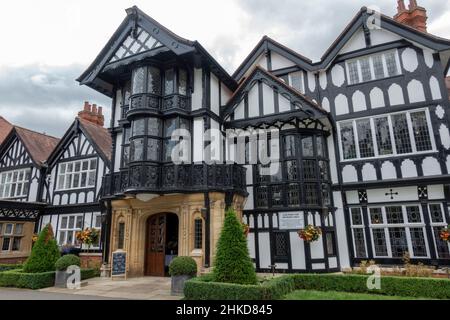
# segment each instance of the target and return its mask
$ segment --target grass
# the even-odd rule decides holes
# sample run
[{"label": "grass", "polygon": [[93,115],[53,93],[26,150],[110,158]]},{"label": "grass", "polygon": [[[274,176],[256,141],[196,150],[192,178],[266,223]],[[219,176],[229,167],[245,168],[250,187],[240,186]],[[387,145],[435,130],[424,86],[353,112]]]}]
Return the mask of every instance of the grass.
[{"label": "grass", "polygon": [[284,300],[417,300],[417,298],[390,296],[371,294],[355,293],[328,291],[301,290],[297,290],[285,296]]}]

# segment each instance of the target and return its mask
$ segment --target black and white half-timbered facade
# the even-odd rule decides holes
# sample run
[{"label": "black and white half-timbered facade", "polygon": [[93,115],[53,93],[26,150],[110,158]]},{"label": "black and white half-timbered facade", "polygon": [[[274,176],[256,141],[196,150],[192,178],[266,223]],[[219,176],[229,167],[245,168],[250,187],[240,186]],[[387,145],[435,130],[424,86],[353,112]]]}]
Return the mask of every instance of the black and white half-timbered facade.
[{"label": "black and white half-timbered facade", "polygon": [[61,247],[76,248],[90,251],[88,256],[92,257],[98,252],[96,260],[101,261],[101,241],[88,248],[77,241],[75,233],[87,229],[96,229],[101,232],[102,222],[102,209],[100,201],[103,176],[109,173],[111,154],[111,140],[109,131],[103,125],[103,116],[100,109],[86,102],[83,110],[75,120],[60,141],[48,159],[46,177],[44,182],[42,199],[47,204],[39,219],[39,230],[50,223],[53,228],[57,242]]},{"label": "black and white half-timbered facade", "polygon": [[[112,139],[111,173],[104,177],[101,198],[107,211],[105,225],[104,263],[109,263],[112,252],[125,250],[129,256],[127,268],[130,275],[164,275],[172,258],[177,255],[193,256],[204,270],[211,266],[226,207],[233,206],[249,228],[248,241],[250,254],[258,271],[305,272],[332,272],[371,259],[385,265],[400,264],[406,251],[416,261],[437,265],[449,265],[449,244],[440,240],[438,232],[450,222],[448,211],[450,166],[449,100],[444,79],[450,65],[450,41],[426,33],[426,11],[412,0],[408,9],[399,0],[399,12],[393,19],[367,8],[363,7],[317,63],[265,36],[231,77],[198,42],[179,37],[135,7],[127,9],[127,17],[92,64],[79,78],[79,82],[113,98],[111,127]],[[322,234],[318,241],[307,243],[299,237],[298,231],[309,225],[320,227]],[[187,135],[176,133],[181,128]],[[183,153],[176,148],[184,145]]]},{"label": "black and white half-timbered facade", "polygon": [[19,127],[14,126],[3,142],[0,147],[0,263],[20,262],[27,258],[31,249],[32,239],[35,228],[35,222],[45,206],[44,202],[41,196],[42,192],[43,180],[45,179],[46,161],[60,139]]}]

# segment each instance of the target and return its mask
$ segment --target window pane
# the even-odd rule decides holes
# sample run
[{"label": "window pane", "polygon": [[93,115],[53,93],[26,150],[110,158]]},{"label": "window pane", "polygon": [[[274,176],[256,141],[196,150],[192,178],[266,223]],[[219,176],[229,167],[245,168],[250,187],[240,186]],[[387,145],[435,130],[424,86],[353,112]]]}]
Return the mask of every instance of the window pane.
[{"label": "window pane", "polygon": [[295,89],[300,92],[303,92],[303,77],[302,72],[296,72],[291,74],[291,86]]},{"label": "window pane", "polygon": [[172,152],[173,148],[177,145],[177,141],[173,141],[169,139],[165,140],[164,141],[164,161],[168,162],[172,161]]},{"label": "window pane", "polygon": [[370,62],[369,58],[363,58],[359,60],[362,74],[362,81],[368,81],[372,80],[371,70],[370,66]]},{"label": "window pane", "polygon": [[148,134],[154,136],[160,136],[161,134],[161,122],[159,119],[155,118],[149,118],[148,121]]},{"label": "window pane", "polygon": [[303,157],[312,157],[314,156],[313,141],[313,137],[309,136],[311,137],[303,137],[302,140],[302,153]]},{"label": "window pane", "polygon": [[346,159],[351,159],[356,158],[356,151],[355,140],[352,121],[347,123],[342,123],[340,127],[341,129],[341,135],[343,154],[343,158]]},{"label": "window pane", "polygon": [[287,196],[288,206],[293,207],[295,207],[299,205],[300,201],[300,188],[298,184],[289,184],[287,188]]},{"label": "window pane", "polygon": [[406,114],[397,114],[392,116],[392,123],[393,127],[394,135],[397,151],[397,153],[402,154],[407,153],[411,153],[412,151],[407,121]]},{"label": "window pane", "polygon": [[13,224],[6,224],[6,225],[4,233],[6,235],[12,235],[13,233]]},{"label": "window pane", "polygon": [[426,113],[424,111],[420,112],[411,113],[411,119],[414,135],[417,151],[427,151],[432,150],[431,140],[428,128]]},{"label": "window pane", "polygon": [[101,228],[102,222],[102,220],[101,215],[97,215],[95,216],[95,220],[94,227],[97,228]]},{"label": "window pane", "polygon": [[17,238],[17,237],[13,239],[12,247],[11,250],[14,251],[20,251],[21,238]]},{"label": "window pane", "polygon": [[303,178],[306,180],[315,180],[319,177],[317,177],[316,162],[315,160],[304,160],[302,161],[303,165]]},{"label": "window pane", "polygon": [[118,249],[124,249],[125,233],[125,224],[123,223],[119,223],[118,234]]},{"label": "window pane", "polygon": [[194,224],[195,226],[194,244],[194,248],[197,249],[202,249],[203,238],[202,221],[201,219],[196,219]]},{"label": "window pane", "polygon": [[83,226],[83,217],[81,216],[77,216],[76,219],[76,228],[81,229]]},{"label": "window pane", "polygon": [[129,157],[130,147],[128,146],[124,147],[123,146],[122,152],[123,150],[122,159],[122,164],[124,167],[128,165],[129,161]]},{"label": "window pane", "polygon": [[295,136],[289,135],[291,136],[285,136],[283,140],[284,142],[284,156],[287,157],[291,157],[295,156],[296,152],[295,143]]},{"label": "window pane", "polygon": [[317,155],[321,157],[325,157],[326,156],[325,151],[325,145],[324,138],[320,136],[318,136],[317,138],[316,136],[316,141]]},{"label": "window pane", "polygon": [[3,235],[3,223],[0,223],[0,236]]},{"label": "window pane", "polygon": [[384,69],[383,64],[382,55],[376,55],[372,57],[375,75],[375,79],[379,79],[384,78]]},{"label": "window pane", "polygon": [[362,228],[356,228],[354,229],[353,230],[353,234],[355,246],[355,254],[357,258],[365,258],[367,257],[365,243],[364,232]]},{"label": "window pane", "polygon": [[352,225],[356,226],[359,225],[363,225],[361,210],[360,208],[351,208]]},{"label": "window pane", "polygon": [[382,118],[378,118],[374,119],[375,128],[379,155],[389,155],[393,153],[391,139],[389,124],[387,116]]},{"label": "window pane", "polygon": [[144,140],[143,138],[139,138],[139,139],[132,140],[130,145],[131,159],[129,160],[134,161],[142,161],[143,159],[143,148]]},{"label": "window pane", "polygon": [[59,236],[59,245],[63,245],[67,242],[65,242],[66,235],[66,231],[60,231]]},{"label": "window pane", "polygon": [[68,227],[69,229],[73,229],[75,226],[75,216],[70,216],[69,219]]},{"label": "window pane", "polygon": [[328,163],[325,161],[319,161],[319,163],[320,177],[322,181],[327,181],[329,180]]},{"label": "window pane", "polygon": [[293,160],[295,161],[286,161],[285,164],[287,180],[291,181],[293,180],[297,180],[298,178],[298,172],[297,165],[297,161]]},{"label": "window pane", "polygon": [[406,233],[404,228],[390,228],[389,231],[390,240],[391,244],[392,256],[394,258],[401,258],[407,251],[408,253],[408,247],[407,242]]},{"label": "window pane", "polygon": [[23,234],[23,224],[16,224],[15,226],[14,235],[19,235],[19,236]]},{"label": "window pane", "polygon": [[372,157],[375,155],[374,152],[371,127],[370,120],[368,119],[363,119],[365,120],[360,120],[356,121],[357,131],[358,135],[358,139],[360,151],[360,157],[363,158]]},{"label": "window pane", "polygon": [[408,220],[409,223],[421,223],[421,217],[420,210],[418,206],[407,206],[406,208]]},{"label": "window pane", "polygon": [[95,186],[95,171],[91,171],[90,173],[89,171],[88,180],[88,186],[93,187],[91,186]]},{"label": "window pane", "polygon": [[354,84],[359,83],[359,75],[358,70],[357,61],[350,61],[352,62],[348,62],[349,73],[350,79],[350,84]]},{"label": "window pane", "polygon": [[145,135],[145,125],[146,119],[140,119],[133,121],[133,130],[132,135],[135,136]]},{"label": "window pane", "polygon": [[133,94],[145,93],[144,87],[145,89],[145,77],[146,69],[144,68],[139,68],[135,70],[134,69],[133,76],[133,90],[132,88]]},{"label": "window pane", "polygon": [[271,188],[271,203],[272,207],[276,207],[283,206],[282,196],[283,192],[282,187],[281,185],[272,185]]},{"label": "window pane", "polygon": [[388,256],[385,231],[384,229],[373,229],[372,231],[374,244],[375,254],[376,256],[381,257]]},{"label": "window pane", "polygon": [[78,174],[74,174],[73,179],[73,186],[74,188],[78,188],[79,187],[80,179],[80,175]]},{"label": "window pane", "polygon": [[68,218],[66,217],[62,217],[61,223],[61,227],[62,229],[66,229],[67,227]]},{"label": "window pane", "polygon": [[172,118],[167,120],[166,120],[164,124],[165,125],[164,132],[164,137],[171,137],[175,129],[176,131],[178,120],[178,118]]},{"label": "window pane", "polygon": [[412,242],[413,252],[415,257],[425,257],[428,255],[427,252],[425,241],[423,228],[410,228],[411,242]]},{"label": "window pane", "polygon": [[267,208],[268,206],[268,188],[265,186],[261,186],[256,188],[256,207],[263,208]]},{"label": "window pane", "polygon": [[432,222],[435,223],[442,223],[444,222],[444,218],[440,204],[430,204],[429,209],[430,207],[430,213]]},{"label": "window pane", "polygon": [[305,201],[307,205],[317,205],[318,203],[318,189],[316,184],[305,184]]},{"label": "window pane", "polygon": [[165,95],[168,95],[173,94],[174,90],[174,70],[172,69],[168,69],[170,70],[166,70],[165,75]]},{"label": "window pane", "polygon": [[83,161],[82,166],[82,170],[88,170],[89,168],[89,161]]},{"label": "window pane", "polygon": [[148,93],[156,94],[157,95],[161,95],[161,77],[160,70],[157,68],[153,67],[149,67],[148,70]]},{"label": "window pane", "polygon": [[440,238],[440,233],[443,227],[434,227],[433,230],[434,236],[436,243],[436,247],[438,255],[439,258],[444,259],[450,259],[450,253],[448,243]]},{"label": "window pane", "polygon": [[179,91],[178,89],[179,94],[184,95],[188,94],[187,93],[187,74],[186,70],[182,69],[179,69],[179,81],[178,79],[179,85]]},{"label": "window pane", "polygon": [[9,251],[10,244],[11,242],[11,238],[3,238],[2,252],[3,251]]},{"label": "window pane", "polygon": [[288,239],[289,233],[285,232],[274,232],[274,254],[276,258],[286,258],[290,255],[290,251],[288,248],[289,241]]},{"label": "window pane", "polygon": [[331,199],[330,186],[327,184],[322,184],[322,201],[324,206],[327,206],[331,204]]},{"label": "window pane", "polygon": [[160,141],[155,139],[148,139],[147,144],[147,160],[155,161],[159,161],[160,157]]},{"label": "window pane", "polygon": [[371,224],[383,224],[382,208],[371,208],[369,209],[371,220]]},{"label": "window pane", "polygon": [[95,170],[97,167],[97,159],[93,159],[91,160],[90,161],[90,168],[91,170]]},{"label": "window pane", "polygon": [[394,76],[398,74],[398,72],[395,54],[394,52],[390,52],[385,54],[386,64],[387,66],[388,76]]},{"label": "window pane", "polygon": [[86,187],[87,183],[87,174],[88,173],[84,172],[81,174],[81,178],[80,187]]},{"label": "window pane", "polygon": [[396,224],[403,223],[404,221],[402,211],[402,207],[400,206],[396,206],[394,207],[386,207],[386,211],[387,223],[390,224]]},{"label": "window pane", "polygon": [[327,251],[329,256],[333,256],[336,255],[335,248],[335,238],[334,233],[330,232],[328,232],[326,233],[326,237]]}]

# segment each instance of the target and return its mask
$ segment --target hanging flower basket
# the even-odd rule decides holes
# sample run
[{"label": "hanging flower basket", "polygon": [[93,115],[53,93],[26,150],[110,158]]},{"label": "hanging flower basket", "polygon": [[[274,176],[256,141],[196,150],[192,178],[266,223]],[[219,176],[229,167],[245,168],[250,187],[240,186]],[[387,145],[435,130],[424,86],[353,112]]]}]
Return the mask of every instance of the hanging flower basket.
[{"label": "hanging flower basket", "polygon": [[243,224],[243,228],[244,234],[247,238],[250,230],[250,229],[249,225],[245,224]]},{"label": "hanging flower basket", "polygon": [[450,225],[444,228],[440,231],[440,236],[441,240],[448,242],[450,242]]},{"label": "hanging flower basket", "polygon": [[76,238],[77,240],[80,244],[84,244],[88,246],[88,250],[92,245],[97,243],[99,239],[100,233],[98,230],[91,228],[86,228],[85,230],[77,232],[76,234]]},{"label": "hanging flower basket", "polygon": [[298,233],[301,239],[303,239],[305,242],[310,243],[318,240],[320,237],[322,233],[322,231],[320,227],[316,227],[312,225],[308,225],[305,229],[302,229],[298,231]]},{"label": "hanging flower basket", "polygon": [[32,245],[34,245],[34,244],[38,239],[39,235],[35,233],[34,235],[33,233],[32,240]]}]

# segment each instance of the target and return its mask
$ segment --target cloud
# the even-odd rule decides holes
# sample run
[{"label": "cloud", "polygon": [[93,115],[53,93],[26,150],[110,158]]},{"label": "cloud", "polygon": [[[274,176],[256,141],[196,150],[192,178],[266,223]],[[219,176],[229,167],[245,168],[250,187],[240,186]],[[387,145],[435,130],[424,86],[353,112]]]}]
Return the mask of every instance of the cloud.
[{"label": "cloud", "polygon": [[89,88],[80,86],[74,79],[82,73],[84,68],[80,65],[73,65],[62,67],[57,67],[34,64],[20,67],[0,67],[0,114],[14,124],[57,136],[62,136],[83,106],[83,101],[89,101],[105,107],[105,115],[108,120],[109,118],[111,100]]}]

